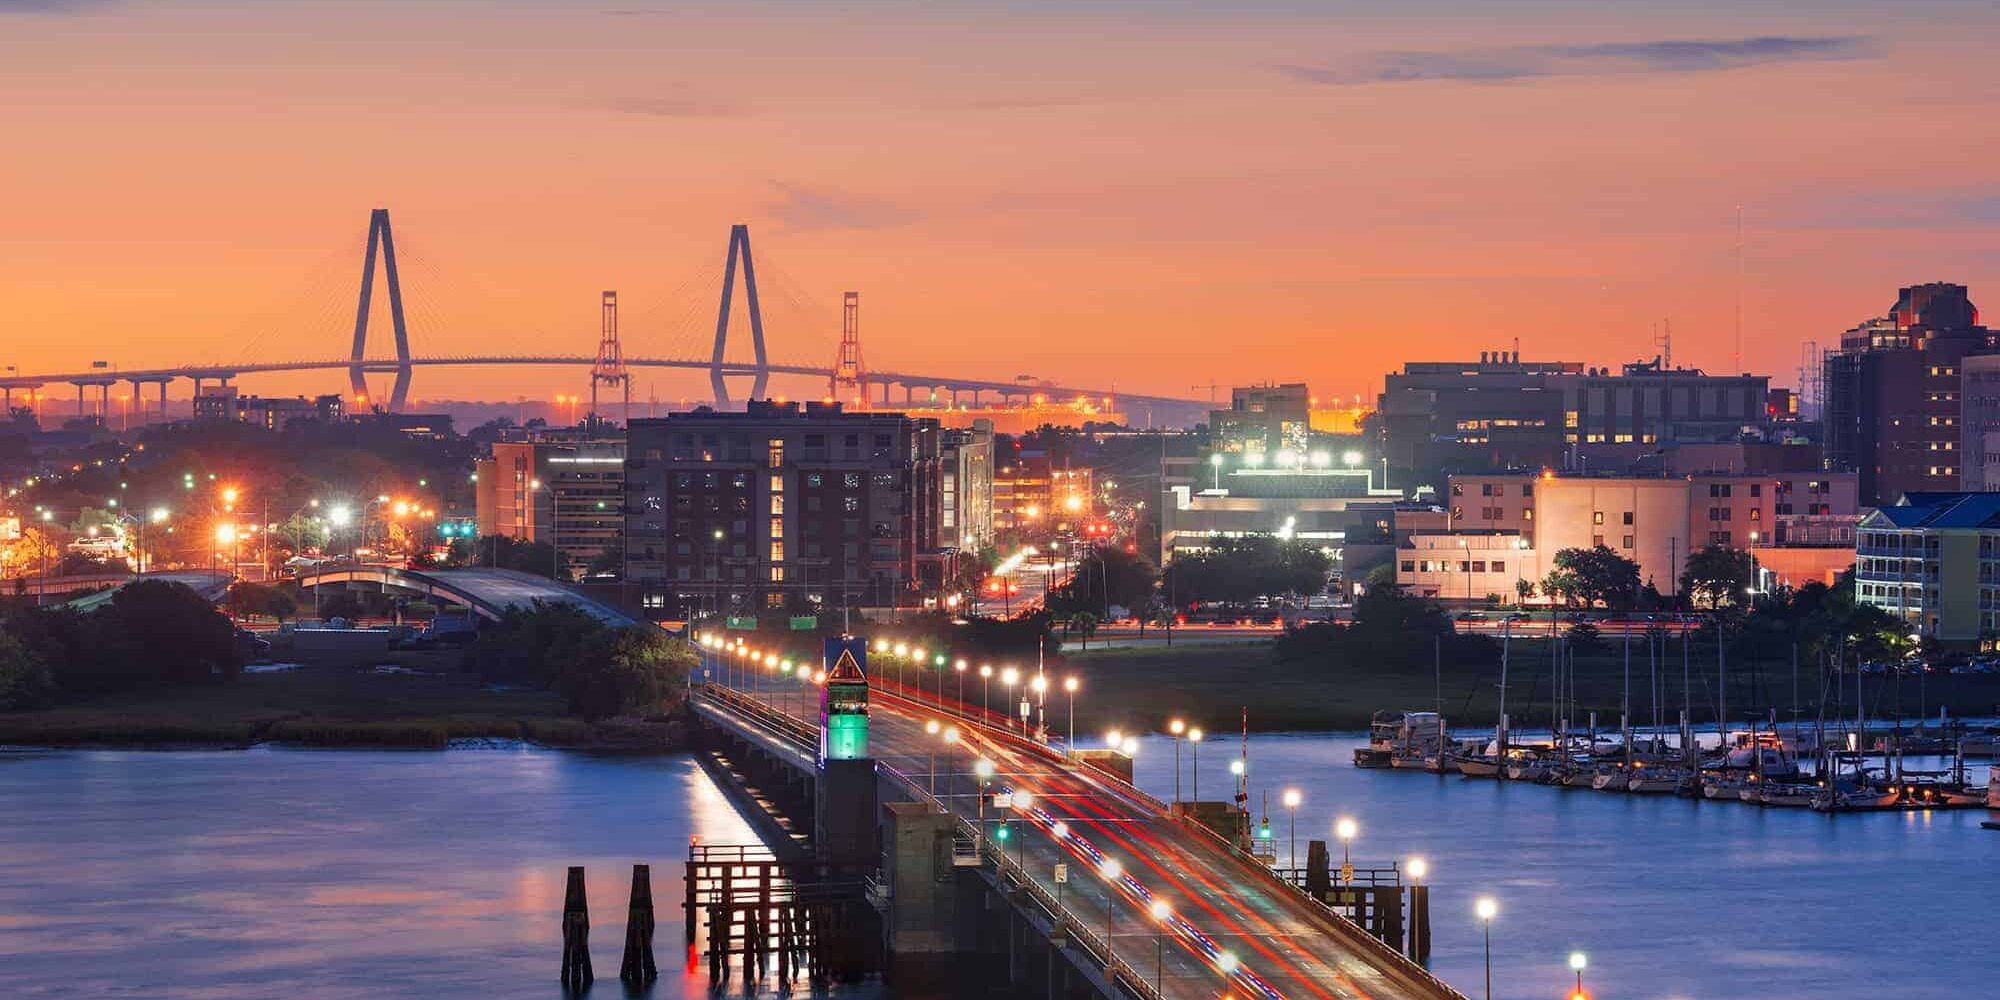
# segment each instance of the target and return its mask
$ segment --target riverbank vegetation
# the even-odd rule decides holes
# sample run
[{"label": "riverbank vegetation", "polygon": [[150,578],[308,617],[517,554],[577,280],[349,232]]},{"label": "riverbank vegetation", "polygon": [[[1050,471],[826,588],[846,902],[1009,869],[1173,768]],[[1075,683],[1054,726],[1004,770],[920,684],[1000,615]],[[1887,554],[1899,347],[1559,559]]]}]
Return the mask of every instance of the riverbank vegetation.
[{"label": "riverbank vegetation", "polygon": [[[1633,723],[1650,722],[1655,706],[1670,724],[1685,705],[1699,724],[1711,725],[1722,704],[1735,725],[1776,712],[1780,721],[1853,718],[1858,668],[1863,708],[1870,718],[1935,719],[1941,708],[1960,718],[2000,714],[2000,677],[1917,669],[1923,657],[1937,652],[1914,645],[1893,619],[1853,600],[1851,583],[1832,588],[1811,584],[1724,608],[1684,635],[1635,618],[1632,638],[1585,623],[1563,622],[1554,646],[1546,636],[1508,640],[1507,706],[1519,726],[1549,725],[1557,664],[1573,673],[1576,725],[1596,711],[1601,726],[1614,729],[1625,697],[1628,647]],[[1198,718],[1210,728],[1234,727],[1246,708],[1252,728],[1265,731],[1359,729],[1377,709],[1442,709],[1455,724],[1491,727],[1499,708],[1501,641],[1495,628],[1477,635],[1460,632],[1433,603],[1380,586],[1358,602],[1353,624],[1306,624],[1274,640],[1237,644],[1202,642],[1068,654],[1061,669],[1077,673],[1088,693],[1077,701],[1078,725],[1089,731],[1114,725],[1129,731],[1157,731],[1171,717]],[[1547,627],[1545,618],[1521,628]]]},{"label": "riverbank vegetation", "polygon": [[530,740],[548,745],[656,749],[680,746],[684,731],[678,719],[692,655],[685,645],[648,626],[613,628],[561,604],[511,612],[470,647],[244,666],[230,621],[179,584],[149,581],[125,587],[96,612],[11,606],[0,620],[0,745],[243,745],[269,740],[316,746],[442,747],[454,739]]}]

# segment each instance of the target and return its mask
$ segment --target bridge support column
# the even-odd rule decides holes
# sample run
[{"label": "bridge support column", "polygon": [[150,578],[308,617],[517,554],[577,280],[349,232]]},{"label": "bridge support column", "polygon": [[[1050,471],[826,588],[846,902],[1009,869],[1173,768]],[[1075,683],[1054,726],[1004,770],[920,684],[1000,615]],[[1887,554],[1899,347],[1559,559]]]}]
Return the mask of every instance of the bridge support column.
[{"label": "bridge support column", "polygon": [[193,376],[193,398],[198,401],[203,392],[204,384],[204,379],[200,376]]},{"label": "bridge support column", "polygon": [[108,428],[109,420],[109,391],[111,382],[100,383],[100,419]]},{"label": "bridge support column", "polygon": [[168,380],[162,379],[159,384],[159,396],[160,422],[165,423],[170,421],[168,410]]},{"label": "bridge support column", "polygon": [[[891,980],[906,990],[913,983],[943,987],[959,979],[958,895],[953,863],[953,823],[951,817],[923,803],[893,802],[884,806],[884,876],[891,890],[889,911],[884,928],[884,940],[889,959]],[[916,992],[929,992],[919,985]]]},{"label": "bridge support column", "polygon": [[85,390],[85,385],[81,383],[76,384],[77,394],[76,415],[78,419],[82,419],[86,413]]}]

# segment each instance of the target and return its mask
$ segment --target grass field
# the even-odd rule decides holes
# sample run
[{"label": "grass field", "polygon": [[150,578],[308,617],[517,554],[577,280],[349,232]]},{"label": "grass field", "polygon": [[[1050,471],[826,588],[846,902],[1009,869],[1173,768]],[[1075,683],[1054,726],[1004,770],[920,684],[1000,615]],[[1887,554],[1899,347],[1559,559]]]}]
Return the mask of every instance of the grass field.
[{"label": "grass field", "polygon": [[394,654],[368,666],[311,666],[282,672],[247,674],[232,684],[123,695],[90,703],[28,713],[0,713],[0,745],[243,745],[268,739],[318,746],[443,747],[450,738],[528,739],[553,745],[586,746],[598,743],[596,727],[565,715],[562,700],[549,692],[488,690],[470,676],[452,672],[421,654]]},{"label": "grass field", "polygon": [[[1391,672],[1354,665],[1278,660],[1269,640],[1160,648],[1096,650],[1066,654],[1059,672],[1074,672],[1084,684],[1076,704],[1078,731],[1093,734],[1115,726],[1126,731],[1158,731],[1169,718],[1181,717],[1215,731],[1234,731],[1245,708],[1251,728],[1261,731],[1351,730],[1365,728],[1373,711],[1384,709],[1428,710],[1440,704],[1453,724],[1491,727],[1498,709],[1498,668],[1444,662],[1440,671]],[[1956,717],[1992,717],[2000,713],[2000,678],[1932,675],[1920,685],[1917,678],[1864,677],[1864,697],[1871,718],[1932,717],[1944,706]],[[1516,640],[1510,652],[1508,708],[1517,728],[1549,725],[1552,671],[1546,641]],[[1776,707],[1781,721],[1791,719],[1793,681],[1790,662],[1729,663],[1728,715],[1738,723]],[[1575,682],[1581,709],[1574,723],[1584,725],[1583,713],[1596,710],[1600,727],[1616,728],[1624,670],[1619,647],[1608,640],[1604,648],[1576,659]],[[1688,664],[1696,722],[1713,724],[1717,688],[1713,650],[1697,642]],[[1682,704],[1682,662],[1677,641],[1659,667],[1663,716],[1672,724]],[[1649,673],[1644,644],[1635,642],[1631,666],[1634,725],[1650,722]],[[1799,678],[1801,717],[1810,720],[1818,713],[1821,693],[1811,665],[1804,665]],[[1827,710],[1853,717],[1853,678],[1850,673],[1843,702],[1828,693]],[[1051,720],[1062,726],[1064,705],[1051,701]]]}]

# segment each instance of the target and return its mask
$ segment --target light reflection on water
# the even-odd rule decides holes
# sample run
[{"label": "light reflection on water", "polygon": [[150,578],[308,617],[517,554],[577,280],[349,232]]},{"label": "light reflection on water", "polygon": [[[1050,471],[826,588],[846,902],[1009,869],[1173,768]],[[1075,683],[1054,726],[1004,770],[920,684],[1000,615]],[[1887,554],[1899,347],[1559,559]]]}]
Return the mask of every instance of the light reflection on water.
[{"label": "light reflection on water", "polygon": [[130,996],[188,998],[447,996],[556,998],[565,866],[587,865],[597,996],[624,996],[618,978],[632,863],[652,864],[660,980],[649,995],[663,998],[709,996],[705,968],[687,970],[679,903],[689,835],[715,842],[752,842],[752,832],[689,757],[601,757],[519,748],[422,752],[257,749],[238,752],[0,751],[0,998]]},{"label": "light reflection on water", "polygon": [[[1479,996],[1484,972],[1474,897],[1493,893],[1502,907],[1493,929],[1496,998],[1562,997],[1574,981],[1565,961],[1573,949],[1590,956],[1584,982],[1593,995],[1641,1000],[1724,996],[1939,999],[1992,994],[1995,964],[1994,893],[2000,886],[2000,833],[1980,829],[1986,810],[1827,816],[1812,812],[1437,777],[1419,772],[1360,770],[1350,764],[1359,735],[1254,735],[1249,742],[1252,812],[1261,811],[1266,789],[1281,864],[1288,851],[1288,820],[1279,795],[1286,786],[1302,790],[1297,822],[1300,854],[1310,838],[1328,840],[1336,817],[1353,816],[1361,826],[1353,848],[1357,866],[1422,855],[1431,865],[1435,972],[1470,995]],[[1168,738],[1145,740],[1136,763],[1140,786],[1164,799],[1174,793],[1174,746]],[[1200,787],[1204,799],[1226,798],[1232,791],[1227,765],[1238,749],[1237,737],[1214,734],[1201,752]],[[1182,745],[1183,791],[1192,794],[1192,754]],[[1912,768],[1942,767],[1912,759]]]}]

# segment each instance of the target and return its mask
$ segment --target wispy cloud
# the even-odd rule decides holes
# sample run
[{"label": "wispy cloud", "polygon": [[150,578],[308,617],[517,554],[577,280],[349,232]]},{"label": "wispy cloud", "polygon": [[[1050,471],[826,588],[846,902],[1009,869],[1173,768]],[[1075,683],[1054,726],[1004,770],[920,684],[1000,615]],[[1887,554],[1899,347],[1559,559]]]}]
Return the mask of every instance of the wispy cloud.
[{"label": "wispy cloud", "polygon": [[0,0],[0,15],[15,13],[71,13],[111,5],[115,0]]},{"label": "wispy cloud", "polygon": [[800,230],[865,229],[891,228],[907,224],[919,218],[919,213],[905,206],[858,196],[808,188],[776,181],[779,199],[767,207],[770,214],[787,227]]},{"label": "wispy cloud", "polygon": [[1881,53],[1881,46],[1870,36],[1759,36],[1738,39],[1678,40],[1470,48],[1432,51],[1379,51],[1336,65],[1282,65],[1280,71],[1297,79],[1317,84],[1345,86],[1432,81],[1504,82],[1555,77],[1647,73],[1691,73],[1719,71],[1779,63],[1831,61],[1869,58]]}]

